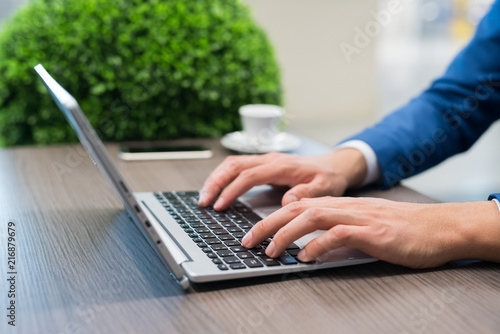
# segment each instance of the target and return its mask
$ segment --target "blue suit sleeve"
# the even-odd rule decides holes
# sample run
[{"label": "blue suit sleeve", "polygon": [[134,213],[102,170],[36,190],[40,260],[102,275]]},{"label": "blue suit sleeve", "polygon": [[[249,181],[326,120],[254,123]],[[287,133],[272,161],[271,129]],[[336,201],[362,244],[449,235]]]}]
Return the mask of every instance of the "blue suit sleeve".
[{"label": "blue suit sleeve", "polygon": [[375,151],[382,174],[383,187],[391,187],[402,179],[416,174],[436,165],[451,156],[466,150],[484,133],[493,122],[500,118],[500,1],[496,1],[478,26],[475,36],[467,46],[459,53],[441,78],[437,79],[426,91],[403,107],[390,114],[377,124],[346,140],[358,139],[367,142]]}]

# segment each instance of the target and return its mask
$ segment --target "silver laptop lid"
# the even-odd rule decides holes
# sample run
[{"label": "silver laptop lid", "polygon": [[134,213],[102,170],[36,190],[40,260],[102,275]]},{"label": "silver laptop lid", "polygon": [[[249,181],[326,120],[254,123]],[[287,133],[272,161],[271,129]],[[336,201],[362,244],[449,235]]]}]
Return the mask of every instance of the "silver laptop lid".
[{"label": "silver laptop lid", "polygon": [[[104,146],[76,101],[65,89],[54,80],[40,63],[35,68],[52,97],[76,133],[79,139],[87,151],[91,158],[101,171],[109,180],[123,202],[126,209],[134,221],[149,240],[153,247],[156,247],[153,241],[158,234],[143,212],[123,178],[119,172]],[[182,284],[186,284],[186,277],[183,272],[169,252],[161,252],[176,279]]]}]

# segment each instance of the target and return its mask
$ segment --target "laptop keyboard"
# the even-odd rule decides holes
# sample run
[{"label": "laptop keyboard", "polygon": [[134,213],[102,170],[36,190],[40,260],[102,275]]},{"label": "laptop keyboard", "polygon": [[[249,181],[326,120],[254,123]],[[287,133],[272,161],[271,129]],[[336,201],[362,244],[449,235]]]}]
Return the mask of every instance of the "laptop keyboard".
[{"label": "laptop keyboard", "polygon": [[266,256],[265,249],[270,242],[271,238],[264,241],[259,245],[251,249],[247,249],[241,245],[241,240],[244,236],[261,218],[245,205],[238,201],[225,211],[216,211],[211,207],[201,207],[197,205],[199,193],[195,191],[188,191],[184,192],[166,192],[154,194],[162,205],[192,240],[212,261],[221,271],[232,270],[237,270],[286,265],[294,265],[298,263],[297,255],[300,250],[298,246],[294,244],[290,245],[285,252],[275,259]]}]

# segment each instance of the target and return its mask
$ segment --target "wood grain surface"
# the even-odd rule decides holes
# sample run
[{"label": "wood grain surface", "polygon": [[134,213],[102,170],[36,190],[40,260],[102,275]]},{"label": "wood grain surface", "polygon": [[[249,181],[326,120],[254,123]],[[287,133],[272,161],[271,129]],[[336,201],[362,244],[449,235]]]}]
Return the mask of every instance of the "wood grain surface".
[{"label": "wood grain surface", "polygon": [[[0,333],[257,333],[498,333],[500,329],[500,264],[473,261],[453,263],[434,270],[413,270],[382,262],[297,274],[197,285],[189,292],[184,292],[169,278],[168,271],[137,229],[127,218],[117,196],[79,145],[69,145],[41,148],[30,147],[0,150],[0,194],[1,316]],[[108,145],[109,150],[133,191],[161,191],[198,189],[211,170],[228,154],[216,140],[202,140],[216,152],[212,159],[193,161],[122,162],[117,159],[117,145]],[[7,225],[10,220],[16,224],[16,328],[7,324],[8,289],[7,274]],[[353,194],[382,197],[402,201],[433,202],[428,198],[402,186],[385,192],[373,191]]]}]

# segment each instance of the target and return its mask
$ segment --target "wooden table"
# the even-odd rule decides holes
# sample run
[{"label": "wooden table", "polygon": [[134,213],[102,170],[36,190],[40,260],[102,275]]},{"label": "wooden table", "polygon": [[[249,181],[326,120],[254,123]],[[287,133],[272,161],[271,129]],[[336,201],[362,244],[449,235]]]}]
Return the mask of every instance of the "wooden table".
[{"label": "wooden table", "polygon": [[[71,145],[43,148],[20,148],[0,150],[0,190],[1,318],[0,333],[320,333],[498,333],[500,329],[500,265],[482,262],[456,262],[434,270],[413,270],[382,262],[299,274],[197,285],[190,293],[183,292],[169,277],[168,271],[133,224],[127,218],[120,201],[80,146]],[[134,191],[150,191],[199,189],[207,175],[228,153],[214,140],[204,142],[216,152],[212,159],[196,161],[123,162],[117,159],[117,145],[108,146],[120,170]],[[15,223],[16,273],[15,285],[16,328],[7,324],[10,283],[7,264],[8,222]],[[385,192],[375,191],[361,194],[414,202],[432,202],[429,198],[401,186]],[[298,153],[313,153],[304,146]]]}]

